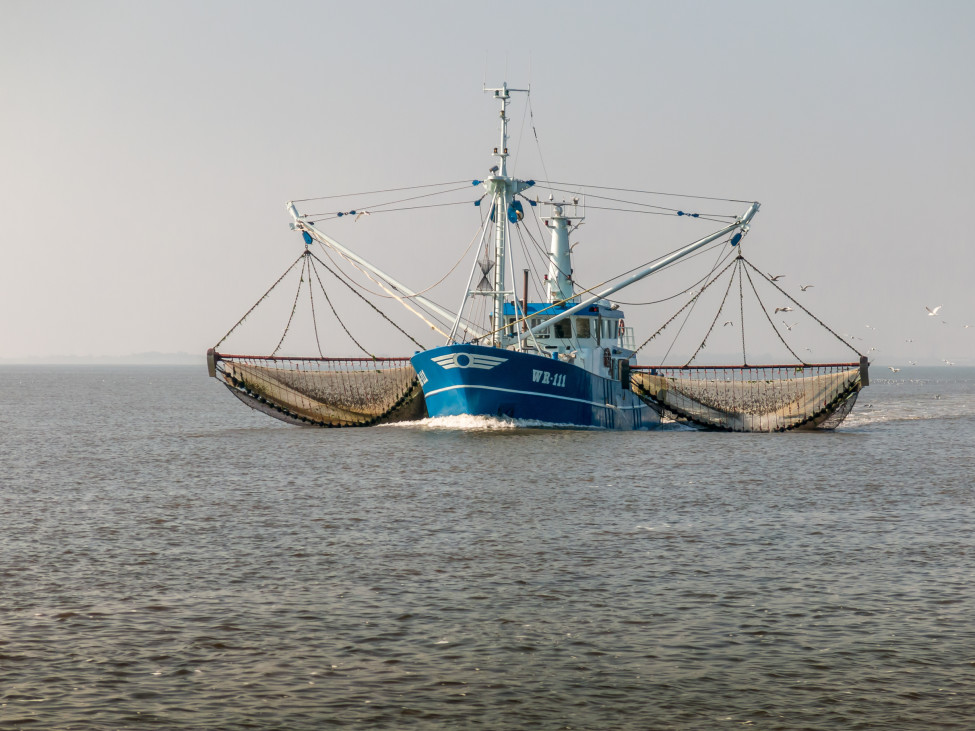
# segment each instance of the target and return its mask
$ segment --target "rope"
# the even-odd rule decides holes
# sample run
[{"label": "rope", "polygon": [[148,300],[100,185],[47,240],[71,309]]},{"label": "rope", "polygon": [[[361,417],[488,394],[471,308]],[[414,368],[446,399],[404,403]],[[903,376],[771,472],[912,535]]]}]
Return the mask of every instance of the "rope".
[{"label": "rope", "polygon": [[[271,354],[272,356],[276,355],[278,351],[281,347],[288,333],[296,311],[302,283],[304,282],[304,267],[302,270],[302,277],[300,278],[292,309],[283,333],[278,344]],[[302,255],[303,258],[308,253],[307,250]]]},{"label": "rope", "polygon": [[[632,306],[642,306],[660,304],[671,300],[681,296],[692,290],[710,277],[714,270],[723,262],[724,258],[730,257],[734,250],[728,250],[710,272],[683,290],[664,298],[658,300],[643,302],[630,302],[614,299],[613,301],[621,305]],[[727,242],[727,239],[710,245],[681,259],[670,264],[659,271],[665,271],[671,267],[681,263],[685,263],[696,257],[707,253],[716,248],[724,246]]]},{"label": "rope", "polygon": [[647,211],[617,208],[594,206],[586,202],[586,209],[591,208],[599,210],[607,210],[640,213],[651,213],[657,215],[671,215],[713,221],[719,218],[721,223],[733,220],[738,216],[730,214],[713,214],[689,213],[681,209],[662,206],[606,196],[601,196],[579,190],[575,190],[544,186],[540,188],[562,193],[572,193],[585,195],[587,199],[590,198],[656,209],[656,211]]},{"label": "rope", "polygon": [[546,168],[542,154],[539,140],[534,122],[533,111],[531,104],[531,95],[529,91],[527,95],[527,105],[531,121],[531,125],[535,140],[540,162],[546,177],[548,177],[547,168]]},{"label": "rope", "polygon": [[[324,358],[320,343],[315,308],[314,304],[313,287],[310,286],[310,271],[309,274],[309,295],[310,303],[313,325],[313,329],[316,341],[316,345],[320,356]],[[306,268],[311,269],[308,265],[309,260],[307,255],[308,253],[306,248]],[[328,301],[327,293],[326,295],[326,300]],[[319,283],[321,286],[321,282],[319,278]],[[323,292],[324,294],[324,287],[322,287]],[[316,276],[317,279],[317,272],[315,272]]]},{"label": "rope", "polygon": [[[388,299],[393,299],[426,322],[425,318],[403,301],[411,299],[408,295],[394,293],[392,288],[383,283],[379,278],[373,276],[357,263],[338,251],[330,251],[328,247],[318,242],[324,254],[332,264],[336,271],[329,270],[333,275],[342,280],[347,287],[363,291],[373,296]],[[338,262],[333,257],[333,253],[339,256],[371,281],[386,289],[387,294],[377,292],[364,285],[354,281],[351,276],[345,273]],[[428,317],[443,327],[448,327],[443,318],[438,314],[430,311],[418,300],[415,305]],[[471,323],[465,320],[469,326]]]},{"label": "rope", "polygon": [[[435,288],[446,280],[464,260],[477,239],[482,227],[479,226],[471,240],[462,254],[455,263],[440,279],[424,289],[409,295],[401,292],[400,299],[412,299],[425,294]],[[394,299],[389,295],[377,292],[375,292],[363,286],[361,288],[375,296],[387,299]],[[327,247],[320,241],[315,241],[327,252]]]},{"label": "rope", "polygon": [[220,340],[214,347],[215,351],[222,344],[271,293],[277,286],[304,257],[304,251],[265,293],[225,335]]},{"label": "rope", "polygon": [[[375,211],[375,214],[390,212],[394,212],[438,207],[462,205],[470,205],[470,201],[460,201],[447,203],[431,204],[424,206],[413,206],[387,209]],[[337,214],[332,214],[323,213],[319,214],[309,214],[302,217],[307,219],[311,223],[316,223],[324,221],[333,220],[345,216],[345,213]]]},{"label": "rope", "polygon": [[[636,213],[648,215],[655,215],[673,217],[685,216],[689,215],[682,212],[674,212],[652,211],[639,210],[587,204],[586,208],[589,209],[622,212]],[[695,218],[722,224],[727,224],[729,220],[733,220],[737,217],[729,215],[720,217],[716,214],[712,216],[696,215]]]},{"label": "rope", "polygon": [[346,285],[349,289],[367,304],[395,328],[422,350],[427,349],[422,345],[368,300],[354,287],[342,279],[314,254],[310,254],[314,259],[341,282]]},{"label": "rope", "polygon": [[[740,315],[740,323],[742,346],[743,359],[742,360],[743,365],[747,365],[747,361],[745,339],[744,314],[743,305],[743,279],[741,273],[740,260],[738,266],[736,269],[738,275],[739,287]],[[741,252],[739,251],[738,259],[741,260]]]},{"label": "rope", "polygon": [[746,275],[758,302],[770,325],[782,343],[795,359],[804,365],[807,365],[805,361],[793,351],[774,324],[756,289],[753,281],[749,272],[745,270]]},{"label": "rope", "polygon": [[690,195],[673,193],[632,189],[573,183],[544,180],[537,183],[545,183],[553,185],[564,185],[579,188],[589,188],[651,195],[655,195],[686,198],[701,200],[709,200],[725,202],[744,203],[752,203],[753,201],[726,198]]},{"label": "rope", "polygon": [[[685,309],[692,305],[705,290],[721,277],[724,273],[734,262],[730,262],[716,275],[696,294],[654,333],[641,344],[634,352],[636,354],[666,329],[680,314]],[[720,260],[717,265],[720,265]]]},{"label": "rope", "polygon": [[[371,353],[359,343],[346,326],[344,322],[339,316],[334,307],[321,280],[319,273],[312,267],[318,282],[333,314],[340,325],[349,337],[362,352],[375,359],[375,355]],[[316,339],[318,338],[316,325]],[[309,251],[309,256],[312,256]],[[319,346],[320,355],[321,350]],[[314,317],[314,309],[313,314]]]},{"label": "rope", "polygon": [[413,190],[426,188],[460,184],[466,181],[451,181],[441,183],[395,188],[364,192],[343,194],[339,194],[330,196],[323,196],[301,199],[294,199],[292,203],[347,197],[362,195],[368,195],[391,192],[396,192],[406,190]]},{"label": "rope", "polygon": [[[672,340],[670,345],[661,360],[661,363],[666,359],[676,343],[677,339],[681,334],[701,294],[712,284],[716,281],[716,277],[703,288],[694,297],[691,302],[691,309],[685,317],[680,327]],[[713,273],[722,260],[720,256],[712,267],[711,272]],[[728,267],[722,270],[722,274]]]},{"label": "rope", "polygon": [[713,330],[716,323],[720,317],[722,311],[732,284],[734,280],[734,271],[729,278],[729,282],[717,312],[710,326],[701,343],[690,358],[685,364],[685,366],[690,365],[697,356],[700,351],[704,348],[707,340]]},{"label": "rope", "polygon": [[808,310],[767,276],[742,256],[742,260],[750,267],[775,287],[779,292],[785,296],[826,330],[841,342],[855,352],[858,356],[863,357],[863,354],[834,331]]}]

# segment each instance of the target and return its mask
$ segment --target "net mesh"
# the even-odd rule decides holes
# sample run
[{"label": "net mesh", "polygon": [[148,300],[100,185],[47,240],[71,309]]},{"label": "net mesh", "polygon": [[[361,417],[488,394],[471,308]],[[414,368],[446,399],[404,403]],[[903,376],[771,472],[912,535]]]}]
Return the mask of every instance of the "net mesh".
[{"label": "net mesh", "polygon": [[212,374],[220,378],[244,403],[285,421],[335,427],[363,426],[424,418],[427,414],[422,392],[414,370],[408,358],[276,358],[252,356],[223,355],[214,353],[211,368]]},{"label": "net mesh", "polygon": [[767,432],[815,428],[834,429],[852,409],[858,392],[865,384],[865,373],[860,364],[829,364],[821,365],[657,368],[634,366],[630,374],[631,389],[642,399],[652,406],[703,427],[730,431]]}]

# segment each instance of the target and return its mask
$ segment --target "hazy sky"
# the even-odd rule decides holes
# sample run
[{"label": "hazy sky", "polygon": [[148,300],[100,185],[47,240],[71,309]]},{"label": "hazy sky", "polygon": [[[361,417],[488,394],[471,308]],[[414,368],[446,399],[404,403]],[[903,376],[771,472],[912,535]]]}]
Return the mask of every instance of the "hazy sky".
[{"label": "hazy sky", "polygon": [[[855,334],[877,363],[975,363],[975,248],[962,222],[975,203],[975,2],[499,2],[59,2],[0,0],[0,359],[183,351],[200,354],[217,342],[302,250],[284,206],[288,199],[484,177],[496,137],[496,107],[481,84],[530,85],[539,146],[516,162],[519,176],[544,179],[537,149],[552,180],[757,200],[763,203],[747,241],[749,258],[767,272],[783,273],[787,290],[812,282],[803,302],[839,332]],[[391,227],[364,221],[327,230],[338,238],[377,232],[365,253],[420,289],[437,279],[460,255],[474,230],[463,222],[454,231],[430,218]],[[691,239],[648,239],[643,218],[604,228],[595,215],[580,232],[576,272],[628,268]],[[524,100],[514,99],[513,131],[524,131]],[[627,319],[647,332],[659,324],[636,310]],[[454,287],[442,300],[452,308],[461,294]],[[928,317],[924,307],[943,305],[938,317]]]}]

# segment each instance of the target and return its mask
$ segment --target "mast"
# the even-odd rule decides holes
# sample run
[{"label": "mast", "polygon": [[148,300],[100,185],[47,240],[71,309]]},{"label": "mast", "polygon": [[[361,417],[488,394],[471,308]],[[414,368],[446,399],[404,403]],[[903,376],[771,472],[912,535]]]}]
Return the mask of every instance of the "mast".
[{"label": "mast", "polygon": [[493,92],[494,97],[500,101],[500,113],[501,125],[500,146],[494,148],[493,154],[497,159],[497,164],[491,168],[491,174],[484,182],[485,189],[492,194],[492,207],[495,226],[495,244],[493,290],[494,302],[491,329],[495,331],[493,344],[497,346],[501,344],[504,302],[509,294],[514,298],[514,292],[505,290],[505,264],[508,251],[507,224],[510,216],[517,222],[517,212],[511,207],[515,195],[534,183],[511,179],[507,174],[508,140],[506,107],[512,91],[529,93],[529,89],[509,89],[505,81],[500,88],[485,88],[484,92]]}]

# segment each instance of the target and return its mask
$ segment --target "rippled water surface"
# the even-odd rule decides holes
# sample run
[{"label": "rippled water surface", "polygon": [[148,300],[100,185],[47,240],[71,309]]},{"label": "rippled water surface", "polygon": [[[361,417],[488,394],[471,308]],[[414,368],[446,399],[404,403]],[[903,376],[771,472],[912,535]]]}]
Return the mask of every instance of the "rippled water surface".
[{"label": "rippled water surface", "polygon": [[200,367],[7,367],[0,368],[0,728],[141,728],[568,728],[969,729],[975,727],[975,369],[906,369],[866,389],[851,418],[834,433],[755,435],[705,433],[673,429],[649,433],[550,430],[465,421],[325,431],[286,426],[243,406]]}]

